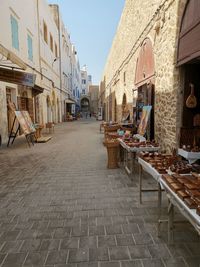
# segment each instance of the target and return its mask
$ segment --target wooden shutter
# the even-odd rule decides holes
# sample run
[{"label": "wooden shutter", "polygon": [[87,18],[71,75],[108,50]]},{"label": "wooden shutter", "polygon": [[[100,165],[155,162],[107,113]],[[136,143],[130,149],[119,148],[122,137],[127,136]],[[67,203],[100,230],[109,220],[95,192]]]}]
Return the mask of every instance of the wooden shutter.
[{"label": "wooden shutter", "polygon": [[32,39],[29,34],[28,36],[27,34],[27,38],[28,50],[28,56],[29,60],[31,60],[32,62],[33,58],[33,50]]},{"label": "wooden shutter", "polygon": [[191,0],[187,3],[186,7],[182,20],[181,28],[179,36],[178,52],[177,59],[177,65],[179,66],[188,62],[195,59],[200,57],[200,1],[198,0]]},{"label": "wooden shutter", "polygon": [[19,50],[19,45],[18,30],[18,23],[16,19],[11,15],[11,22],[12,38],[12,45],[15,49]]}]

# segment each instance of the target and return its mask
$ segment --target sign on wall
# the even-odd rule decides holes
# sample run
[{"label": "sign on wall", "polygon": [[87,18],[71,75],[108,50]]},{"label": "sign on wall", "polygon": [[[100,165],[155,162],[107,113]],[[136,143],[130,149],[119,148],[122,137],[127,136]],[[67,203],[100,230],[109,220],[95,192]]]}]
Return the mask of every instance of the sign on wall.
[{"label": "sign on wall", "polygon": [[34,74],[24,72],[13,70],[2,68],[0,68],[0,80],[5,82],[17,84],[32,87],[34,87],[36,78],[36,75]]}]

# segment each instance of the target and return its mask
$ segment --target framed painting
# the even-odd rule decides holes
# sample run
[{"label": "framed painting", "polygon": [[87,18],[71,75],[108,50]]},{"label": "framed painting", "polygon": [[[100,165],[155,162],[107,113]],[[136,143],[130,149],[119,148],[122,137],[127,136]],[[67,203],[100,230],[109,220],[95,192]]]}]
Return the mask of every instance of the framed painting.
[{"label": "framed painting", "polygon": [[18,121],[20,125],[22,132],[26,135],[31,133],[30,128],[25,119],[21,111],[15,111],[15,114]]},{"label": "framed painting", "polygon": [[30,129],[30,132],[33,133],[36,131],[36,130],[29,114],[28,111],[21,111],[22,114],[25,119],[26,122]]},{"label": "framed painting", "polygon": [[152,108],[152,106],[143,106],[141,117],[140,122],[138,128],[138,134],[142,135],[143,137],[146,132],[148,122],[150,117],[150,113]]}]

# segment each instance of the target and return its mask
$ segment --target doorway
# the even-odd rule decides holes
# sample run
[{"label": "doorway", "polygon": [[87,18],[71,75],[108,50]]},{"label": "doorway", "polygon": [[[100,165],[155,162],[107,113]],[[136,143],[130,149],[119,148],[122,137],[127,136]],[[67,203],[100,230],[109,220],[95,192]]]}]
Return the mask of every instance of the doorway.
[{"label": "doorway", "polygon": [[147,127],[147,138],[151,140],[154,139],[154,88],[153,84],[144,84],[138,88],[138,97],[136,103],[136,107],[135,112],[136,112],[135,116],[136,120],[136,124],[139,125],[142,113],[143,107],[149,105],[152,107],[150,117],[149,123]]}]

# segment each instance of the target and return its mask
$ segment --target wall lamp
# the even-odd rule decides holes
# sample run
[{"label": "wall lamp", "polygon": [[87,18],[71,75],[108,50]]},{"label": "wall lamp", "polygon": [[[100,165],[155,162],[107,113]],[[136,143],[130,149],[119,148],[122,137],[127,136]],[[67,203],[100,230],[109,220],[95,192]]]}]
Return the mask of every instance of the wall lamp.
[{"label": "wall lamp", "polygon": [[56,57],[56,59],[55,57],[52,63],[52,68],[53,66],[53,65],[59,58],[60,57]]}]

